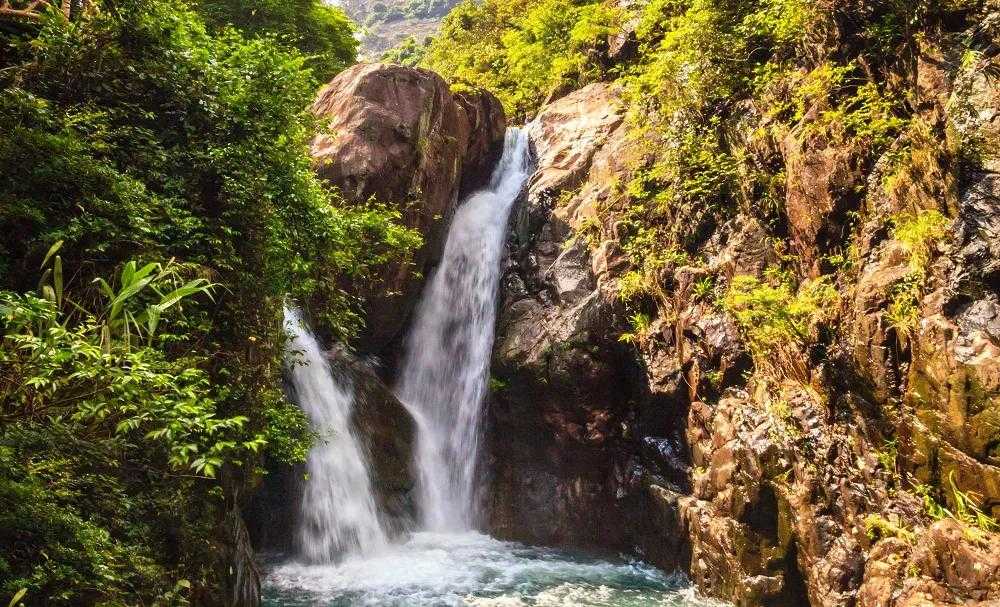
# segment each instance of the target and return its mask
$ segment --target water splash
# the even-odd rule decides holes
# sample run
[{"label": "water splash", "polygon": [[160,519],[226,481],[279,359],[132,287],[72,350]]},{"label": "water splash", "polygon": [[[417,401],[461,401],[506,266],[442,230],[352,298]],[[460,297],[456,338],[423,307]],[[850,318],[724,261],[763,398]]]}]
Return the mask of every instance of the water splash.
[{"label": "water splash", "polygon": [[418,432],[415,462],[418,472],[418,503],[424,528],[435,531],[461,531],[475,528],[478,511],[478,470],[483,411],[493,339],[501,256],[510,211],[531,171],[529,139],[521,129],[510,129],[506,136],[504,152],[487,189],[475,193],[459,206],[449,232],[442,261],[425,291],[407,345],[397,394],[416,419]]},{"label": "water splash", "polygon": [[500,607],[721,607],[721,604],[698,599],[683,576],[666,574],[645,564],[618,560],[610,561],[498,540],[474,532],[441,534],[423,532],[414,534],[405,544],[393,546],[372,557],[351,557],[336,565],[306,567],[295,563],[282,564],[270,570],[265,582],[265,607],[461,607],[465,606]]},{"label": "water splash", "polygon": [[353,386],[338,382],[334,377],[317,340],[306,327],[299,311],[285,307],[285,327],[291,338],[286,347],[286,359],[295,400],[306,413],[319,437],[309,454],[306,465],[308,476],[302,503],[298,543],[302,558],[311,563],[329,563],[346,554],[370,553],[388,544],[387,535],[380,521],[369,470],[369,459],[351,424],[354,396]]}]

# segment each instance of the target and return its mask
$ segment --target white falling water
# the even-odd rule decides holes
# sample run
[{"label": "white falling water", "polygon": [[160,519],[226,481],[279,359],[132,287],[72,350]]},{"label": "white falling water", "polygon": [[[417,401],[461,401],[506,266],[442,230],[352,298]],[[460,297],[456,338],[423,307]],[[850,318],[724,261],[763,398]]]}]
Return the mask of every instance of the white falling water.
[{"label": "white falling water", "polygon": [[351,424],[354,395],[353,386],[340,384],[336,381],[317,341],[306,327],[299,311],[285,307],[285,326],[291,338],[286,348],[286,358],[296,401],[306,413],[319,438],[307,458],[308,477],[301,507],[301,521],[298,539],[302,557],[310,563],[328,563],[344,555],[370,552],[386,545],[389,540],[380,522],[371,480],[367,455]]},{"label": "white falling water", "polygon": [[503,154],[487,189],[475,193],[459,206],[448,235],[442,261],[421,300],[408,341],[398,388],[399,397],[415,417],[418,431],[415,462],[418,473],[418,502],[424,527],[433,531],[460,531],[472,529],[477,522],[479,461],[483,408],[494,334],[500,262],[510,210],[531,172],[528,136],[518,129],[508,130]]},{"label": "white falling water", "polygon": [[[442,265],[427,287],[408,344],[398,393],[417,419],[418,439],[419,501],[427,530],[414,533],[404,543],[386,546],[386,536],[379,524],[364,451],[350,430],[351,390],[335,382],[314,338],[302,327],[297,312],[286,312],[294,340],[288,348],[302,351],[309,366],[294,369],[293,378],[300,402],[320,431],[334,433],[331,441],[317,446],[309,456],[309,483],[303,508],[305,519],[301,537],[303,554],[311,563],[289,562],[270,570],[264,584],[266,605],[376,605],[382,607],[440,607],[444,605],[573,605],[583,607],[719,607],[716,603],[698,600],[686,581],[638,563],[607,562],[497,540],[470,530],[476,522],[477,467],[483,402],[492,346],[500,255],[510,208],[529,173],[528,139],[516,130],[508,133],[504,154],[488,190],[473,195],[459,208],[450,232]],[[331,564],[332,556],[344,556]]]}]

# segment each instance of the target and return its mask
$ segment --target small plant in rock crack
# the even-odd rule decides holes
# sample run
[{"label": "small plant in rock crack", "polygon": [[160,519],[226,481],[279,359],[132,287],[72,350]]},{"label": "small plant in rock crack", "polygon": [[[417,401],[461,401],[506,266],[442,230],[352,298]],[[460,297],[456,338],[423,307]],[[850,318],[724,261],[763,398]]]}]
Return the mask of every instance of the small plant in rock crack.
[{"label": "small plant in rock crack", "polygon": [[707,301],[713,293],[715,285],[714,277],[710,276],[707,276],[694,283],[693,289],[693,293],[696,299],[703,301]]},{"label": "small plant in rock crack", "polygon": [[619,342],[628,343],[633,345],[642,344],[647,337],[652,323],[652,319],[648,314],[642,313],[635,313],[630,317],[629,321],[632,331],[624,333],[619,337]]},{"label": "small plant in rock crack", "polygon": [[879,465],[894,478],[898,477],[897,461],[898,451],[898,446],[897,439],[895,439],[885,441],[882,449],[876,451],[875,454]]},{"label": "small plant in rock crack", "polygon": [[914,214],[903,214],[892,217],[893,228],[892,235],[903,247],[909,255],[910,273],[894,288],[892,300],[886,312],[886,318],[896,333],[901,346],[906,344],[916,329],[920,316],[920,299],[935,249],[947,234],[949,220],[937,210],[921,210]]},{"label": "small plant in rock crack", "polygon": [[930,486],[923,484],[914,484],[914,492],[921,497],[924,503],[925,510],[930,517],[936,520],[950,518],[962,524],[967,538],[971,541],[980,541],[985,538],[985,534],[990,533],[1000,532],[1000,523],[993,517],[983,511],[980,505],[981,497],[977,492],[960,490],[955,481],[955,472],[951,471],[948,476],[948,484],[951,491],[952,498],[955,508],[951,510],[937,501],[934,495],[934,491]]}]

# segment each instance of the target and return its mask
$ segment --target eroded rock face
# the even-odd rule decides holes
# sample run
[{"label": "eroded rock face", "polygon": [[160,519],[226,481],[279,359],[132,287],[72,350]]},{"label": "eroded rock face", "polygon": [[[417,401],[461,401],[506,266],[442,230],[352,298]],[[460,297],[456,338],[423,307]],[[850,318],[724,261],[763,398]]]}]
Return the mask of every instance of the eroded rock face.
[{"label": "eroded rock face", "polygon": [[[985,510],[1000,516],[1000,171],[1000,155],[991,143],[1000,140],[1000,93],[975,71],[958,73],[947,107],[947,119],[966,145],[985,146],[975,169],[964,172],[952,196],[945,199],[955,217],[950,225],[947,239],[942,244],[943,254],[930,269],[928,294],[922,299],[920,321],[913,334],[905,403],[914,411],[904,428],[913,438],[907,455],[918,478],[931,484],[954,484],[983,496]],[[944,495],[949,504],[956,506],[950,495]]]},{"label": "eroded rock face", "polygon": [[483,184],[501,151],[506,122],[499,100],[486,93],[453,95],[441,77],[427,70],[380,64],[360,64],[341,73],[320,92],[312,110],[327,122],[327,130],[313,141],[312,150],[315,169],[322,178],[340,190],[347,200],[362,203],[372,199],[398,207],[404,224],[421,232],[425,245],[413,255],[412,264],[398,264],[387,269],[380,282],[361,289],[367,298],[366,317],[372,319],[361,341],[362,350],[377,353],[398,336],[414,306],[424,276],[439,259],[449,221],[461,194]]},{"label": "eroded rock face", "polygon": [[617,547],[626,544],[616,495],[627,477],[628,461],[624,424],[631,395],[621,387],[629,383],[630,364],[617,341],[622,314],[612,294],[599,288],[590,252],[584,242],[566,243],[579,214],[555,202],[563,193],[579,187],[587,180],[594,158],[623,118],[616,108],[617,91],[608,85],[590,85],[547,106],[528,128],[537,157],[537,170],[512,221],[516,225],[510,247],[509,266],[503,278],[502,304],[494,353],[495,394],[492,409],[491,453],[494,473],[490,523],[499,535],[540,543]]},{"label": "eroded rock face", "polygon": [[996,537],[970,538],[967,531],[954,521],[946,519],[935,523],[912,544],[899,538],[889,538],[878,543],[870,553],[865,569],[864,578],[858,597],[858,607],[923,607],[947,605],[965,605],[983,607],[996,604],[996,597],[1000,595],[1000,540]]},{"label": "eroded rock face", "polygon": [[[995,140],[997,98],[973,80],[965,91],[948,93],[962,84],[964,75],[942,71],[941,50],[923,49],[929,57],[918,65],[921,121],[931,134],[905,134],[908,157],[893,165],[888,154],[870,169],[863,201],[853,194],[861,175],[854,151],[820,146],[791,134],[783,142],[788,187],[786,203],[791,241],[805,276],[816,275],[835,238],[848,237],[859,262],[837,285],[842,299],[837,334],[825,344],[822,357],[802,358],[806,376],[786,386],[757,373],[749,393],[730,392],[716,404],[694,402],[687,428],[692,457],[692,493],[679,500],[692,551],[691,575],[704,590],[743,605],[923,605],[990,604],[998,595],[995,557],[984,555],[998,540],[950,520],[933,523],[913,487],[920,483],[939,488],[932,497],[950,508],[959,508],[952,485],[977,495],[981,506],[996,515],[1000,501],[997,461],[997,308],[996,256],[998,199],[991,175],[992,156],[986,153],[978,169],[962,174],[943,135],[949,127],[966,140]],[[927,267],[917,267],[911,244],[895,238],[894,226],[917,213],[932,212],[952,218]],[[890,318],[890,309],[909,280],[923,283],[912,328]],[[859,209],[856,230],[845,230],[844,210]],[[737,273],[762,274],[752,266]]]},{"label": "eroded rock face", "polygon": [[786,211],[791,230],[792,242],[803,266],[813,275],[818,275],[819,255],[827,252],[840,236],[838,232],[845,214],[857,208],[858,200],[855,191],[863,176],[857,150],[830,142],[826,138],[809,135],[809,129],[815,117],[808,114],[803,122],[787,134],[782,143],[786,169]]},{"label": "eroded rock face", "polygon": [[[951,519],[936,521],[925,500],[932,499],[956,513],[970,493],[987,514],[1000,515],[1000,159],[1000,98],[980,69],[960,68],[959,48],[927,37],[915,62],[915,122],[884,155],[810,128],[824,108],[808,108],[802,121],[766,144],[745,143],[785,170],[783,215],[769,225],[745,207],[728,214],[680,258],[657,268],[656,291],[624,304],[618,297],[622,275],[636,266],[623,256],[619,231],[605,203],[624,196],[611,185],[625,182],[644,159],[628,138],[610,85],[594,85],[549,104],[531,127],[540,163],[515,221],[495,353],[492,450],[495,478],[492,523],[501,534],[531,541],[629,549],[664,568],[683,567],[705,593],[748,606],[992,605],[1000,599],[996,536]],[[800,282],[826,274],[838,293],[827,323],[773,370],[753,363],[743,331],[726,312],[722,297],[737,274],[767,280],[769,267],[793,271]],[[945,236],[918,245],[897,231],[908,219],[935,213],[946,219]],[[911,324],[893,308],[918,284]],[[626,316],[646,312],[650,322],[635,336]],[[928,247],[926,265],[914,256],[919,246]]]}]

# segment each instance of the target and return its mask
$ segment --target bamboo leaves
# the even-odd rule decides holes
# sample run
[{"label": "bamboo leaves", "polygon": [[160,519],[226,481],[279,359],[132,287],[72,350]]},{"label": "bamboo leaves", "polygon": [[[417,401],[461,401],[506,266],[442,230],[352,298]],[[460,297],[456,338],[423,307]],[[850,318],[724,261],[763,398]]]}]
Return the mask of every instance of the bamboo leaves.
[{"label": "bamboo leaves", "polygon": [[[102,340],[121,339],[127,347],[131,347],[133,334],[151,344],[165,311],[181,303],[185,298],[202,293],[211,298],[211,291],[216,287],[203,277],[181,283],[181,270],[172,260],[165,265],[153,262],[140,267],[133,260],[124,265],[120,273],[117,290],[101,277],[94,280],[107,301],[102,317],[104,327]],[[160,299],[154,303],[146,303],[141,312],[134,312],[128,304],[142,300],[147,289],[153,292]]]},{"label": "bamboo leaves", "polygon": [[[185,298],[204,293],[210,300],[215,286],[203,277],[184,281],[183,274],[188,273],[194,266],[178,264],[171,260],[165,264],[152,262],[139,266],[135,260],[124,263],[115,285],[100,277],[92,281],[104,301],[103,310],[90,311],[66,298],[62,259],[58,253],[64,241],[57,241],[48,251],[41,266],[44,271],[38,285],[38,296],[55,304],[57,310],[62,310],[65,301],[86,317],[91,316],[99,321],[102,348],[106,354],[111,352],[112,340],[119,340],[128,348],[132,347],[134,339],[142,340],[151,345],[166,311],[182,303]],[[40,333],[47,327],[39,326]]]}]

